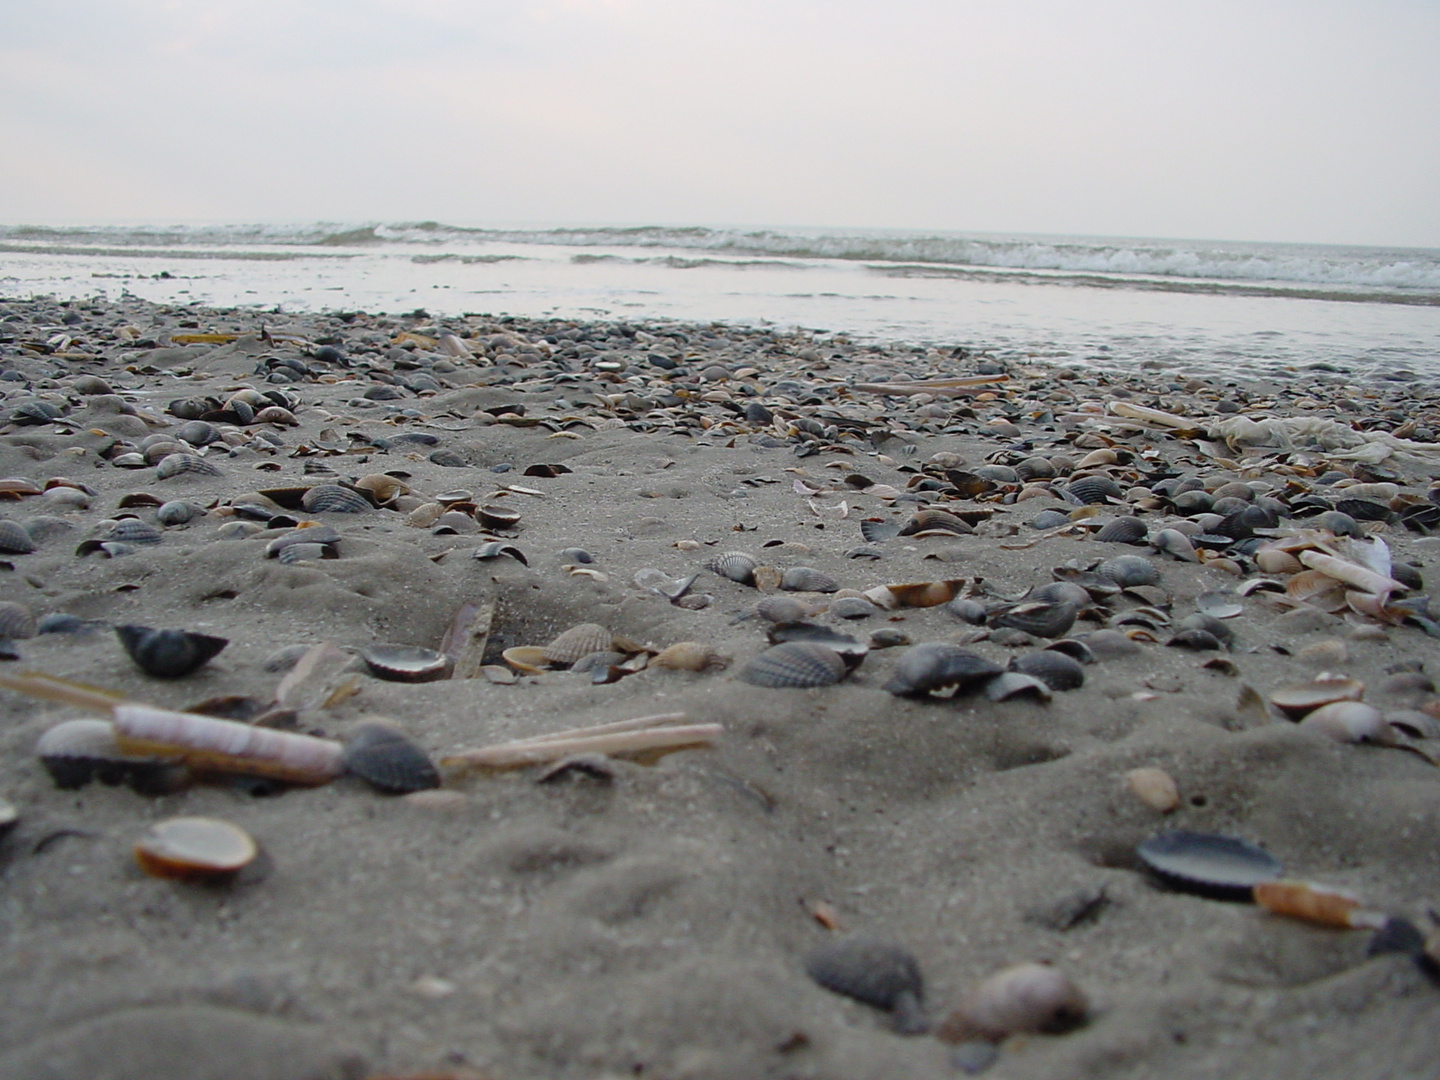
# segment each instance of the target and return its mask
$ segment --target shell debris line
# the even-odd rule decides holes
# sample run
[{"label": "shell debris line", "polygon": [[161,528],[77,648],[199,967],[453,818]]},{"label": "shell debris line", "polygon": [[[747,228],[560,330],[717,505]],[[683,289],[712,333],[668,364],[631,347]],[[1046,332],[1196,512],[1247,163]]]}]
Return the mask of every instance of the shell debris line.
[{"label": "shell debris line", "polygon": [[0,1058],[201,992],[208,1009],[366,1048],[354,1075],[929,1077],[981,1071],[1060,1078],[1106,1062],[1138,1075],[1367,1075],[1367,1047],[1394,1047],[1397,1076],[1440,1061],[1440,713],[1432,591],[1440,539],[1440,389],[1425,375],[1360,383],[1342,371],[1059,362],[983,342],[887,343],[770,326],[173,307],[122,300],[0,300],[0,846],[10,950]]}]

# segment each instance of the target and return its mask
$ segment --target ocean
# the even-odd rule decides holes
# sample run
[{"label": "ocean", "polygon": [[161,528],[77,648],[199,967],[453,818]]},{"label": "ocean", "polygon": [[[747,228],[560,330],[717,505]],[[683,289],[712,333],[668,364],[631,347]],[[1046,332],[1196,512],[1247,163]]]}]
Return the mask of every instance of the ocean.
[{"label": "ocean", "polygon": [[1115,367],[1149,364],[1203,376],[1319,366],[1363,378],[1440,378],[1440,250],[1202,241],[817,229],[731,229],[695,227],[480,228],[428,222],[386,225],[124,226],[84,227],[0,226],[0,297],[116,298],[127,294],[158,302],[267,309],[500,314],[643,322],[663,320],[797,326],[865,339],[985,349],[1004,357],[1035,356],[1055,362]]}]

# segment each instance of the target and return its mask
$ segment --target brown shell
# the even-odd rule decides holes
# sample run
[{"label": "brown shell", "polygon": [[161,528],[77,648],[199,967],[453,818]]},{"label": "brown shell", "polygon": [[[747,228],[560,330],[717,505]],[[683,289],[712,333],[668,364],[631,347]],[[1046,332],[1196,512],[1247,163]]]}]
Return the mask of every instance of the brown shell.
[{"label": "brown shell", "polygon": [[612,648],[614,635],[604,627],[593,623],[583,623],[569,628],[543,647],[542,654],[545,660],[552,664],[569,665],[590,653],[607,651]]},{"label": "brown shell", "polygon": [[365,475],[355,482],[355,487],[368,494],[376,505],[388,503],[402,495],[411,494],[413,489],[401,479],[382,473]]},{"label": "brown shell", "polygon": [[1318,924],[1340,928],[1377,927],[1384,922],[1384,915],[1364,911],[1358,898],[1341,891],[1294,879],[1280,879],[1255,885],[1252,891],[1255,902],[1267,911]]},{"label": "brown shell", "polygon": [[152,876],[177,880],[214,882],[226,880],[253,861],[258,853],[258,847],[248,833],[231,823],[207,817],[176,817],[157,822],[150,827],[135,845],[134,854],[142,870]]}]

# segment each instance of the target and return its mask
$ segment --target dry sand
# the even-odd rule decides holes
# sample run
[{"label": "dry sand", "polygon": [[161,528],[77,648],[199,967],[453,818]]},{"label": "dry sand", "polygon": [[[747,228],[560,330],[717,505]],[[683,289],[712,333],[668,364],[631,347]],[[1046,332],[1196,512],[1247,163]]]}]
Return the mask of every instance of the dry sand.
[{"label": "dry sand", "polygon": [[[940,1040],[893,1033],[887,1016],[811,982],[804,959],[830,937],[853,932],[893,943],[917,957],[936,1021],[982,978],[1021,961],[1052,961],[1086,992],[1091,1017],[1078,1031],[1009,1038],[988,1077],[1440,1076],[1440,990],[1408,955],[1366,956],[1369,931],[1320,927],[1164,887],[1143,872],[1134,845],[1168,828],[1225,834],[1263,845],[1292,875],[1355,891],[1368,906],[1432,929],[1426,909],[1440,903],[1440,779],[1424,714],[1399,713],[1410,749],[1341,743],[1269,714],[1255,699],[1329,669],[1354,677],[1387,715],[1434,701],[1435,641],[1414,621],[1391,625],[1251,592],[1224,651],[1166,646],[1200,595],[1260,576],[1247,556],[1188,563],[1149,546],[1099,543],[1087,526],[1136,511],[1150,534],[1186,520],[1159,497],[1044,532],[1027,524],[1045,508],[1072,514],[1075,505],[1003,482],[971,500],[913,486],[928,461],[962,470],[1045,455],[1065,469],[1108,445],[1126,461],[1104,468],[1124,490],[1194,471],[1211,491],[1238,477],[1286,502],[1365,480],[1397,484],[1391,507],[1423,503],[1440,466],[1437,437],[1440,409],[1400,382],[1355,388],[1336,372],[1176,385],[1161,371],[1103,373],[745,328],[279,314],[36,300],[3,305],[0,420],[38,400],[60,415],[0,426],[0,476],[83,488],[5,501],[0,516],[31,527],[35,551],[1,555],[0,599],[98,624],[19,640],[4,673],[38,670],[174,709],[227,693],[270,699],[282,675],[265,661],[286,645],[437,644],[462,602],[495,605],[488,660],[588,621],[648,647],[700,640],[732,660],[724,670],[646,670],[604,685],[572,672],[403,684],[361,675],[356,695],[300,721],[340,739],[364,716],[390,717],[432,754],[663,711],[725,728],[718,745],[540,785],[535,769],[447,776],[443,793],[389,798],[354,778],[268,794],[245,782],[204,782],[161,797],[101,784],[60,791],[34,754],[41,732],[81,711],[0,690],[0,791],[20,816],[0,845],[0,1075],[17,1078],[477,1076],[519,1078],[930,1078],[963,1075]],[[766,644],[758,590],[703,568],[723,551],[744,551],[770,567],[813,566],[847,588],[956,579],[991,607],[1052,580],[1052,569],[1138,553],[1160,570],[1160,585],[1086,611],[1072,637],[1145,603],[1162,609],[1128,656],[1103,656],[1053,700],[906,699],[881,689],[903,648],[877,648],[839,685],[793,690],[748,685],[738,673]],[[227,510],[244,493],[390,471],[416,491],[396,507],[318,516],[342,535],[336,559],[282,565],[264,554],[273,531]],[[263,862],[226,887],[147,878],[130,850],[149,823],[183,813],[225,818],[257,838]],[[170,401],[229,396],[242,385],[293,395],[296,426],[232,425],[202,454],[219,476],[118,467],[114,459],[178,428]],[[856,636],[959,642],[1000,664],[1045,644],[964,622],[943,605],[816,620]],[[1340,448],[1228,446],[1205,432],[1233,416],[1325,419],[1369,432],[1364,466]],[[185,679],[142,675],[105,624],[184,628],[230,639],[218,657]],[[520,512],[518,527],[499,535],[529,560],[471,558],[482,536],[419,527],[429,495],[460,488]],[[106,535],[132,493],[189,501],[207,512],[128,553],[76,552]],[[863,539],[859,520],[905,523],[924,497],[951,509],[994,511],[971,535]],[[855,383],[1008,374],[970,397],[875,393]],[[1440,540],[1394,522],[1367,525],[1428,580]],[[1127,771],[1159,767],[1177,781],[1180,806],[1162,814],[1126,790]],[[1185,417],[1195,431],[1133,424],[1102,411],[1117,400]],[[633,582],[644,569],[697,580],[680,605]],[[447,356],[441,333],[457,334],[471,355]],[[309,368],[267,382],[286,357]],[[175,334],[244,334],[187,345]],[[564,465],[555,477],[523,475],[534,464]],[[364,392],[409,382],[384,401]]]}]

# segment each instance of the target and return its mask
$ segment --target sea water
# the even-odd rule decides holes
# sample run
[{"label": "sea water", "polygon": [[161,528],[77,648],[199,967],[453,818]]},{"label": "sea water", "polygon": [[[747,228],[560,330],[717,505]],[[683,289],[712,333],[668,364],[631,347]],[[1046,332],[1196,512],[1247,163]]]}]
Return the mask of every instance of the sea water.
[{"label": "sea water", "polygon": [[474,313],[631,321],[675,320],[803,327],[870,339],[986,349],[998,355],[1117,367],[1148,363],[1199,376],[1320,366],[1365,378],[1440,378],[1440,250],[1223,242],[806,229],[626,228],[480,228],[429,223],[384,225],[0,227],[0,296],[119,297],[127,294],[158,302],[307,310],[426,311],[439,317]]}]

